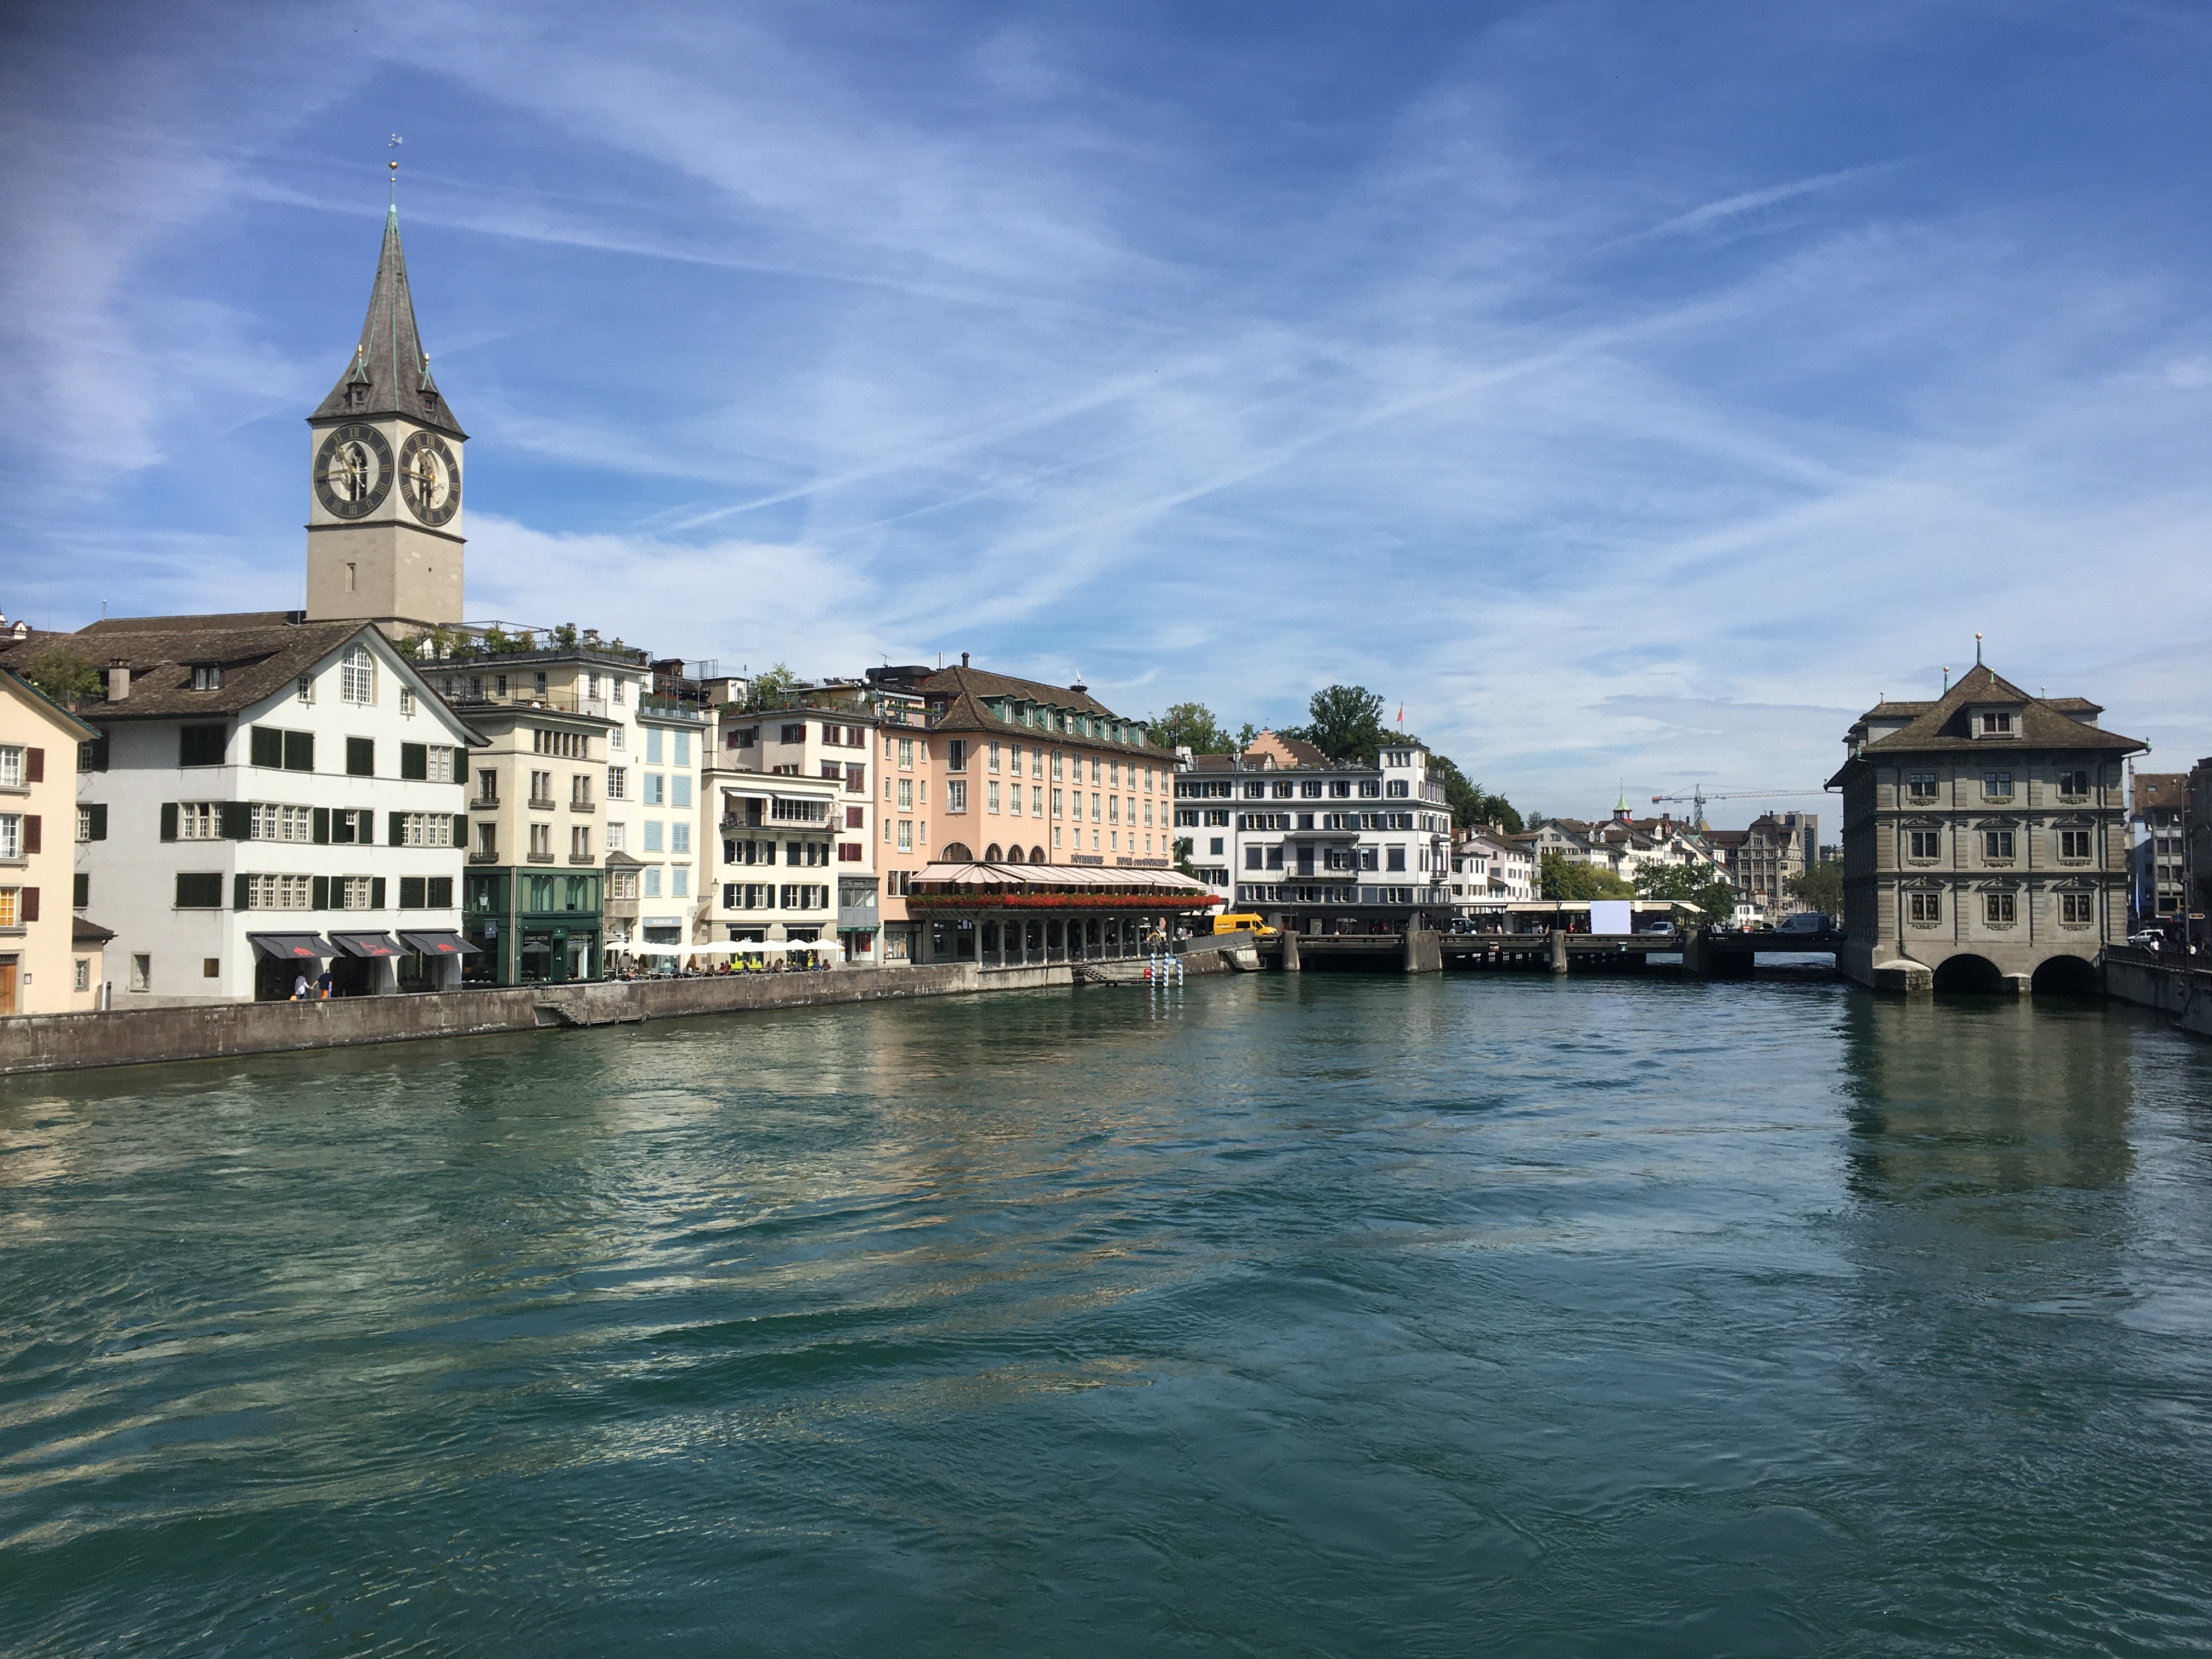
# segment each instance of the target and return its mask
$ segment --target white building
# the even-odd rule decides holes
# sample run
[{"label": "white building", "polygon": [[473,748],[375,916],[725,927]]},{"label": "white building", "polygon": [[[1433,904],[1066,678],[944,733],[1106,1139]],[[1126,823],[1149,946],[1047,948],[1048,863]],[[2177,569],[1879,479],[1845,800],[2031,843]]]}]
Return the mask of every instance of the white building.
[{"label": "white building", "polygon": [[1453,849],[1451,888],[1455,910],[1472,915],[1500,904],[1532,901],[1538,896],[1536,857],[1528,846],[1517,842],[1498,828],[1486,827],[1465,832]]},{"label": "white building", "polygon": [[79,791],[81,821],[95,826],[79,850],[86,899],[116,931],[106,957],[118,1005],[283,999],[329,961],[342,993],[440,989],[458,981],[467,751],[482,742],[376,628],[356,622],[297,623],[280,613],[108,620],[71,637],[107,674],[106,701],[81,704],[78,714],[103,735],[87,746]]},{"label": "white building", "polygon": [[725,710],[714,729],[715,746],[702,779],[702,843],[716,856],[689,937],[696,942],[814,943],[836,946],[830,958],[866,965],[878,962],[881,928],[870,815],[876,715],[855,707],[811,708],[803,705],[755,711]]},{"label": "white building", "polygon": [[1303,933],[1364,933],[1441,925],[1450,915],[1450,816],[1442,784],[1429,775],[1427,750],[1415,744],[1383,746],[1376,766],[1280,766],[1269,756],[1248,754],[1233,771],[1198,768],[1176,774],[1176,834],[1193,844],[1188,857],[1206,880],[1227,873],[1231,908],[1257,911],[1272,924]]}]

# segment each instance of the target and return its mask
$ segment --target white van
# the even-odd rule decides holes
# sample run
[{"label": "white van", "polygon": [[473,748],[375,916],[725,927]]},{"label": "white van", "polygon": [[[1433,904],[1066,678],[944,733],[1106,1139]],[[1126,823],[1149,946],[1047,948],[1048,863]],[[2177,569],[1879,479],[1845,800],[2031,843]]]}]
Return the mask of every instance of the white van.
[{"label": "white van", "polygon": [[1832,931],[1832,919],[1826,913],[1806,912],[1791,915],[1783,919],[1773,930],[1778,934],[1802,933],[1825,933]]}]

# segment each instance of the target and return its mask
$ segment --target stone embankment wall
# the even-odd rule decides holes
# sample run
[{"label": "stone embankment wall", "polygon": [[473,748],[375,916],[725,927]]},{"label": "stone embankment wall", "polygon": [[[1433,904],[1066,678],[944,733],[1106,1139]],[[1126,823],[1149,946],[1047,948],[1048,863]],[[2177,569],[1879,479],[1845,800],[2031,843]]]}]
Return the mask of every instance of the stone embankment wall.
[{"label": "stone embankment wall", "polygon": [[830,972],[491,988],[300,1003],[243,1003],[141,1008],[0,1018],[0,1075],[181,1060],[528,1030],[547,1027],[625,1024],[793,1006],[829,1005],[1069,984],[1073,975],[1066,966],[984,971],[965,963],[936,967],[843,969]]},{"label": "stone embankment wall", "polygon": [[2173,1015],[2181,1029],[2200,1036],[2212,1036],[2212,971],[2161,962],[2156,954],[2142,950],[2115,950],[2106,952],[2103,982],[2109,995]]}]

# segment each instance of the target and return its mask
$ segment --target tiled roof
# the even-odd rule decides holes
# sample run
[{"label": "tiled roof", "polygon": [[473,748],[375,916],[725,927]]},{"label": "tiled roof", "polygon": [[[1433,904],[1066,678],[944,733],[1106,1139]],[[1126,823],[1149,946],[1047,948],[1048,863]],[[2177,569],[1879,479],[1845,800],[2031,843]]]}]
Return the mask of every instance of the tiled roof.
[{"label": "tiled roof", "polygon": [[[125,700],[81,704],[80,717],[101,722],[122,720],[233,715],[286,688],[358,635],[375,633],[372,626],[356,620],[236,628],[217,626],[142,631],[85,631],[83,653],[96,670],[120,665],[131,670],[130,694]],[[191,667],[205,664],[221,665],[222,685],[212,691],[191,690]],[[19,647],[0,655],[0,664],[27,653]]]},{"label": "tiled roof", "polygon": [[[1937,702],[1919,705],[1881,704],[1876,708],[1919,710],[1901,730],[1864,743],[1863,750],[1828,781],[1832,785],[1841,782],[1856,765],[1920,753],[1971,750],[1984,753],[1995,747],[2027,750],[2047,750],[2128,753],[2143,749],[2139,741],[2086,724],[2075,716],[2101,712],[2100,706],[2081,698],[2038,698],[2002,679],[1986,666],[1978,663]],[[1967,726],[1970,706],[2006,703],[2020,709],[2020,734],[2000,745],[1970,735]]]},{"label": "tiled roof", "polygon": [[957,732],[983,732],[1028,741],[1048,739],[1064,745],[1080,745],[1172,763],[1172,753],[1144,743],[1122,743],[1111,738],[1061,732],[1000,719],[992,713],[987,700],[1013,699],[1126,723],[1144,730],[1140,722],[1127,721],[1080,689],[1057,687],[963,665],[945,668],[930,676],[921,687],[934,709],[942,698],[942,707],[933,721],[934,730]]},{"label": "tiled roof", "polygon": [[79,636],[106,635],[116,633],[173,632],[216,629],[276,628],[302,619],[301,614],[281,611],[120,617],[105,617],[79,631]]},{"label": "tiled roof", "polygon": [[2138,772],[2133,775],[2132,810],[2138,811],[2157,809],[2184,809],[2188,799],[2188,774],[2152,774]]},{"label": "tiled roof", "polygon": [[1297,767],[1327,768],[1331,763],[1320,748],[1310,742],[1270,731],[1263,731],[1244,751],[1248,757],[1255,753],[1272,755],[1279,763]]}]

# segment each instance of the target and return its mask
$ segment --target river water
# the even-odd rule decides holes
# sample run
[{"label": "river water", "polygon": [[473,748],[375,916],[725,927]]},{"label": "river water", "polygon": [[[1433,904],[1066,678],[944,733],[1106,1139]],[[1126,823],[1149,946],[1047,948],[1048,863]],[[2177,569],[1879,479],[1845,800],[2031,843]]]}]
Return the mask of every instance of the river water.
[{"label": "river water", "polygon": [[2212,1050],[2118,1006],[1882,1001],[1838,985],[1304,974],[812,1011],[15,1082],[0,1096],[0,1643],[9,1655],[1231,1655],[2177,1654],[2212,1644]]}]

